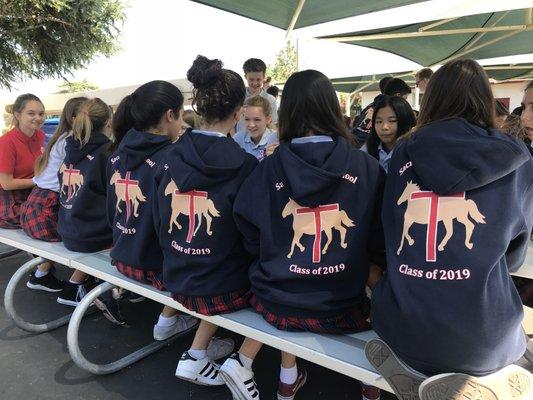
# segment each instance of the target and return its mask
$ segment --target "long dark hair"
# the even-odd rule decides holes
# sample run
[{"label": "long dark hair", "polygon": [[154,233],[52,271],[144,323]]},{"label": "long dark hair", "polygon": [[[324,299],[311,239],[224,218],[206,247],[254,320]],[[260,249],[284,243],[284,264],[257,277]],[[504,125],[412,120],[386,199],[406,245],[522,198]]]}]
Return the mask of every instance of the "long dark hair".
[{"label": "long dark hair", "polygon": [[315,70],[306,70],[292,74],[285,84],[281,101],[278,121],[280,141],[289,142],[294,138],[307,136],[310,131],[330,136],[335,139],[342,136],[351,143],[353,143],[352,137],[343,119],[338,100],[333,86],[328,78],[320,72]]},{"label": "long dark hair", "polygon": [[81,105],[84,101],[89,100],[85,97],[76,97],[68,100],[65,104],[62,111],[58,126],[52,137],[50,139],[42,155],[37,158],[35,164],[35,169],[34,174],[37,176],[42,173],[48,164],[50,152],[52,148],[58,140],[73,129],[73,120],[78,113]]},{"label": "long dark hair", "polygon": [[115,140],[113,145],[111,151],[115,150],[122,139],[129,130],[133,128],[139,131],[145,131],[158,125],[164,114],[171,109],[177,116],[183,106],[184,100],[182,93],[176,86],[166,81],[156,80],[144,84],[139,87],[131,94],[122,99],[115,113],[113,120],[113,129]]},{"label": "long dark hair", "polygon": [[194,110],[201,116],[203,121],[207,124],[211,124],[218,121],[223,121],[229,117],[235,112],[237,108],[242,106],[244,102],[246,94],[244,83],[241,77],[235,71],[224,69],[221,61],[217,59],[211,60],[203,56],[199,55],[195,60],[187,73],[187,78],[194,86],[192,105]]},{"label": "long dark hair", "polygon": [[475,125],[485,128],[495,128],[495,114],[494,99],[488,78],[484,70],[474,59],[460,59],[447,62],[432,75],[422,100],[420,113],[416,130],[432,122],[458,117],[462,118]]},{"label": "long dark hair", "polygon": [[377,97],[374,105],[374,109],[372,119],[372,127],[370,135],[366,142],[368,154],[379,160],[378,148],[381,142],[375,128],[375,122],[379,110],[386,107],[391,107],[396,115],[397,125],[396,139],[397,139],[406,134],[416,125],[416,119],[413,110],[408,102],[403,98],[396,96],[389,96],[383,95]]}]

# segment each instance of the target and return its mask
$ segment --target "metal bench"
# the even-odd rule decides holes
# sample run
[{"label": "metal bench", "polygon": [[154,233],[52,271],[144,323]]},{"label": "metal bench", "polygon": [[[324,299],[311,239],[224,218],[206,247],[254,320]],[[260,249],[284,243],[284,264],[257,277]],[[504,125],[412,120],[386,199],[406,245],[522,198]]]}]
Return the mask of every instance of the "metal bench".
[{"label": "metal bench", "polygon": [[[291,332],[279,331],[270,325],[259,315],[248,309],[229,314],[207,317],[190,311],[171,298],[168,292],[159,291],[148,285],[141,284],[122,275],[112,265],[108,251],[91,254],[83,254],[67,251],[62,244],[41,242],[27,237],[22,231],[0,230],[0,242],[4,243],[39,256],[82,271],[106,281],[87,294],[72,314],[46,324],[34,325],[21,320],[14,311],[13,302],[14,287],[24,277],[42,260],[36,259],[25,263],[13,276],[7,287],[5,297],[6,309],[20,328],[37,332],[43,332],[63,325],[70,320],[67,335],[68,348],[73,361],[81,368],[95,374],[107,374],[115,372],[143,358],[164,346],[175,337],[163,342],[155,342],[116,361],[102,365],[89,362],[84,356],[79,345],[79,332],[81,321],[95,298],[116,286],[129,290],[145,297],[208,321],[241,335],[250,337],[275,348],[292,353],[301,358],[391,392],[391,388],[369,363],[364,354],[364,345],[377,335],[372,331],[348,335],[328,335],[303,332]],[[533,279],[533,247],[530,243],[526,261],[516,275]]]}]

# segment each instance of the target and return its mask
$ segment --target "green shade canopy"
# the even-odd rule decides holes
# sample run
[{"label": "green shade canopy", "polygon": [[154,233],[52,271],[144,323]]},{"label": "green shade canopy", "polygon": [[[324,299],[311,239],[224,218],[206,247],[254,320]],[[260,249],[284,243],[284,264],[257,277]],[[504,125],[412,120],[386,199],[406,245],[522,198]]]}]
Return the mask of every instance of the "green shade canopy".
[{"label": "green shade canopy", "polygon": [[[416,86],[413,71],[405,71],[403,72],[371,75],[337,78],[331,80],[336,90],[345,93],[352,93],[358,91],[379,91],[379,80],[387,76],[399,77],[412,87]],[[501,65],[494,65],[484,66],[489,78],[499,81],[504,81],[514,79],[533,79],[533,63],[527,63],[523,64]]]},{"label": "green shade canopy", "polygon": [[[381,0],[377,1],[367,0],[306,0],[295,24],[294,29],[368,13],[425,1],[426,0]],[[300,0],[213,0],[201,1],[192,0],[195,2],[210,6],[268,24],[275,27],[287,30],[298,7]]]},{"label": "green shade canopy", "polygon": [[335,35],[322,38],[386,51],[403,57],[425,66],[435,65],[451,58],[463,56],[476,59],[484,59],[530,53],[533,49],[533,25],[531,21],[531,11],[523,10],[508,11],[473,15],[443,20],[406,25],[398,27]]}]

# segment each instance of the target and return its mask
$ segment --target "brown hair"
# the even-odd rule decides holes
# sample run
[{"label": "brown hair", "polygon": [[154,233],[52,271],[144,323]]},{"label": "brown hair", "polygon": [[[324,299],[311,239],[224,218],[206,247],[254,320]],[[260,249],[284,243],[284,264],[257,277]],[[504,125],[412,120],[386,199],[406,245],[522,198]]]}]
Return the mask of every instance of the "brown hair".
[{"label": "brown hair", "polygon": [[[30,93],[29,93],[18,96],[13,104],[10,109],[10,112],[13,114],[12,125],[18,127],[18,121],[14,113],[19,113],[23,111],[29,101],[36,101],[40,103],[44,106],[42,102],[37,96]],[[8,111],[8,107],[6,105],[6,111]]]},{"label": "brown hair", "polygon": [[92,131],[101,131],[111,116],[109,106],[99,98],[96,98],[87,100],[81,104],[73,124],[73,137],[80,142],[81,146],[83,146],[89,142]]},{"label": "brown hair", "polygon": [[88,98],[84,97],[76,97],[70,99],[66,102],[61,114],[60,120],[56,130],[48,142],[42,155],[37,158],[35,164],[35,177],[42,173],[48,164],[50,152],[55,143],[62,137],[72,130],[73,120],[79,110],[80,106]]},{"label": "brown hair", "polygon": [[460,59],[448,62],[436,71],[430,79],[424,96],[422,100],[420,113],[415,131],[428,124],[433,122],[457,117],[462,118],[473,124],[486,128],[494,128],[495,114],[494,99],[488,78],[484,70],[474,59]]},{"label": "brown hair", "polygon": [[249,98],[245,101],[244,106],[247,107],[258,107],[262,108],[264,115],[268,117],[269,116],[271,115],[271,108],[270,103],[266,99],[261,96],[257,95]]},{"label": "brown hair", "polygon": [[201,120],[200,116],[193,110],[185,110],[183,114],[183,119],[186,124],[193,129],[198,129],[200,128]]},{"label": "brown hair", "polygon": [[311,131],[317,134],[327,135],[333,138],[344,137],[348,142],[353,143],[352,135],[344,122],[335,90],[329,79],[319,71],[313,70],[299,71],[290,76],[284,87],[284,94],[281,101],[278,123],[279,127],[279,137],[281,142],[289,142],[294,138],[307,136]]},{"label": "brown hair", "polygon": [[529,91],[528,90],[533,88],[533,80],[531,81],[529,81],[528,85],[526,87],[525,91]]},{"label": "brown hair", "polygon": [[193,108],[202,118],[205,123],[210,124],[219,121],[224,121],[234,113],[238,107],[242,107],[245,97],[245,88],[243,80],[235,71],[224,69],[221,61],[217,59],[211,60],[203,56],[199,55],[195,60],[187,73],[187,79],[194,85],[192,104]]},{"label": "brown hair", "polygon": [[433,71],[429,68],[424,68],[416,72],[415,77],[417,81],[422,81],[420,80],[428,79],[429,80],[433,74]]}]

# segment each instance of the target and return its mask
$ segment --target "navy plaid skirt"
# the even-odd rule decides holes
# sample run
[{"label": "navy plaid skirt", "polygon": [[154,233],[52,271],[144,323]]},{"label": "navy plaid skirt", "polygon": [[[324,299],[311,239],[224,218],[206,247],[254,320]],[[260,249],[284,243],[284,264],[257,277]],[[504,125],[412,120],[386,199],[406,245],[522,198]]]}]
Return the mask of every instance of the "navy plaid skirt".
[{"label": "navy plaid skirt", "polygon": [[523,305],[530,307],[533,307],[533,280],[527,278],[512,276],[513,280],[519,294],[521,298]]},{"label": "navy plaid skirt", "polygon": [[167,291],[162,281],[161,276],[161,270],[147,270],[134,267],[127,265],[116,260],[113,260],[112,264],[113,263],[119,272],[128,277],[142,283],[150,284],[157,289],[163,291]]},{"label": "navy plaid skirt", "polygon": [[354,308],[349,311],[334,317],[322,318],[304,318],[280,316],[268,311],[254,294],[250,299],[250,303],[257,313],[261,314],[268,323],[280,330],[289,331],[306,331],[318,333],[327,333],[340,334],[353,333],[372,329],[369,319],[370,309],[370,301],[366,296],[359,306]]},{"label": "navy plaid skirt", "polygon": [[31,237],[37,239],[50,242],[60,242],[61,238],[57,231],[58,226],[59,194],[51,190],[43,189],[38,187],[34,187],[27,199],[21,206],[20,215],[20,224],[25,233]]},{"label": "navy plaid skirt", "polygon": [[243,290],[235,291],[227,294],[207,297],[197,297],[185,296],[173,294],[173,298],[189,310],[208,316],[216,315],[233,312],[245,308],[249,308],[249,301],[251,294],[250,289],[245,289]]},{"label": "navy plaid skirt", "polygon": [[11,190],[5,190],[0,187],[0,228],[11,229],[20,229],[20,213],[21,205],[24,203],[31,192],[31,189]]}]

